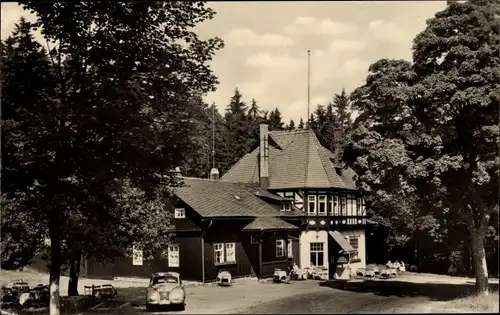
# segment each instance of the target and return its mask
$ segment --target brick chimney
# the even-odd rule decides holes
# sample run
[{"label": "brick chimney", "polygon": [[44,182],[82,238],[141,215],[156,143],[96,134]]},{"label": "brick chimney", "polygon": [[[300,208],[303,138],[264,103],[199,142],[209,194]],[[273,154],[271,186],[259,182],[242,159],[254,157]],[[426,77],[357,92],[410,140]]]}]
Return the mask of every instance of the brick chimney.
[{"label": "brick chimney", "polygon": [[269,187],[269,146],[268,142],[269,132],[267,124],[260,124],[259,128],[260,134],[260,143],[259,166],[259,180],[261,188],[266,189]]}]

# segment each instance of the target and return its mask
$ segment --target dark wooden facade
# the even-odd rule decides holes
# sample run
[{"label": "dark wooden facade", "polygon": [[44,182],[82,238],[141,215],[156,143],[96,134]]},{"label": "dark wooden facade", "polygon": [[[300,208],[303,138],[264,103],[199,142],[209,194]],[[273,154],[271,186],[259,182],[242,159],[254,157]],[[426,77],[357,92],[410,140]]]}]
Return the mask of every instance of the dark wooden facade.
[{"label": "dark wooden facade", "polygon": [[[203,219],[195,211],[184,205],[186,218],[172,218],[172,222],[175,226],[171,243],[179,245],[179,267],[169,267],[168,257],[149,260],[144,260],[142,266],[134,266],[131,258],[117,258],[114,263],[100,263],[87,258],[87,273],[89,277],[103,278],[124,277],[149,277],[153,272],[166,271],[175,271],[181,274],[182,279],[207,282],[215,280],[219,271],[224,270],[229,271],[234,278],[250,276],[263,277],[272,276],[275,268],[286,269],[291,262],[299,263],[299,254],[298,231],[293,234],[286,232],[267,231],[256,233],[241,230],[254,219],[252,218],[223,218]],[[214,244],[225,244],[234,242],[234,247],[236,259],[232,262],[216,263]],[[285,239],[285,257],[276,258],[276,239]],[[294,255],[290,258],[286,254],[287,248],[286,244],[290,236],[294,238],[292,245]],[[299,225],[302,223],[300,219],[290,220],[291,224]],[[260,242],[255,242],[256,238]]]}]

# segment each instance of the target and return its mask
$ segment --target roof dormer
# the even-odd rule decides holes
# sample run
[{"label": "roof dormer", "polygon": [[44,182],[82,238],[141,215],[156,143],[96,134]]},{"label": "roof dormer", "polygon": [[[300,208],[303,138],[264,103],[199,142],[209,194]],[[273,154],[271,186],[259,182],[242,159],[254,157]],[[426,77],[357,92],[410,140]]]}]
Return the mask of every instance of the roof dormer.
[{"label": "roof dormer", "polygon": [[286,211],[288,212],[292,210],[292,201],[290,200],[283,200],[282,202],[281,200],[280,210],[282,211]]}]

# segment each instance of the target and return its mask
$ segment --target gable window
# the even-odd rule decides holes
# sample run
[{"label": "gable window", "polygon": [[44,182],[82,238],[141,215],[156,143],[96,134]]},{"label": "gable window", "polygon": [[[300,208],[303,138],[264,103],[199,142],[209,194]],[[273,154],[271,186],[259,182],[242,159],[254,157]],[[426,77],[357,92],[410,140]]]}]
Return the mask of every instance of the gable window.
[{"label": "gable window", "polygon": [[328,212],[329,215],[333,215],[334,214],[333,201],[333,196],[329,195],[328,198],[328,202],[327,206]]},{"label": "gable window", "polygon": [[215,264],[233,263],[236,262],[235,247],[235,243],[215,243],[214,246],[214,254]]},{"label": "gable window", "polygon": [[284,197],[291,198],[295,197],[294,196],[294,192],[293,191],[291,192],[286,192],[284,193]]},{"label": "gable window", "polygon": [[276,257],[279,258],[284,257],[285,255],[284,251],[285,247],[285,241],[282,239],[278,239],[280,240],[276,240]]},{"label": "gable window", "polygon": [[350,236],[349,238],[349,242],[352,247],[353,247],[355,251],[352,254],[351,252],[350,258],[353,259],[358,259],[358,254],[359,242],[359,238],[356,236]]},{"label": "gable window", "polygon": [[281,211],[291,211],[291,202],[289,201],[283,201],[281,204]]},{"label": "gable window", "polygon": [[334,215],[337,216],[338,216],[340,211],[339,210],[339,198],[338,196],[334,196]]},{"label": "gable window", "polygon": [[293,252],[292,241],[293,240],[289,239],[287,245],[287,254],[289,258],[293,258]]},{"label": "gable window", "polygon": [[179,267],[179,245],[177,244],[172,244],[168,246],[168,266],[171,267]]},{"label": "gable window", "polygon": [[316,197],[315,195],[311,195],[309,196],[308,197],[308,213],[311,214],[316,214]]},{"label": "gable window", "polygon": [[310,245],[310,265],[313,266],[324,266],[324,243],[320,242],[311,242]]},{"label": "gable window", "polygon": [[341,212],[340,210],[341,214],[339,215],[346,216],[347,214],[347,201],[345,196],[340,197],[341,199]]},{"label": "gable window", "polygon": [[176,208],[174,214],[174,218],[185,218],[185,209],[183,208]]},{"label": "gable window", "polygon": [[321,215],[326,215],[326,199],[327,199],[325,195],[322,195],[318,196],[318,213]]}]

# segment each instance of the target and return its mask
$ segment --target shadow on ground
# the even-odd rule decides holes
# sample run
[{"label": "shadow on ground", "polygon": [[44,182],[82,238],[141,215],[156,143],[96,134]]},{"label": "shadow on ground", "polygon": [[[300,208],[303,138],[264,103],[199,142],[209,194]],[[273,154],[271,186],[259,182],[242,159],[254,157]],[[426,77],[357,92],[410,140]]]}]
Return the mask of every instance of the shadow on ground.
[{"label": "shadow on ground", "polygon": [[[328,287],[341,290],[362,293],[373,293],[377,295],[384,296],[413,297],[427,297],[432,300],[437,301],[448,301],[470,295],[475,292],[475,284],[456,284],[434,283],[415,283],[389,280],[385,281],[376,281],[368,280],[363,282],[352,282],[330,281],[320,282],[320,286]],[[498,294],[499,288],[499,284],[489,284],[490,291]]]}]

